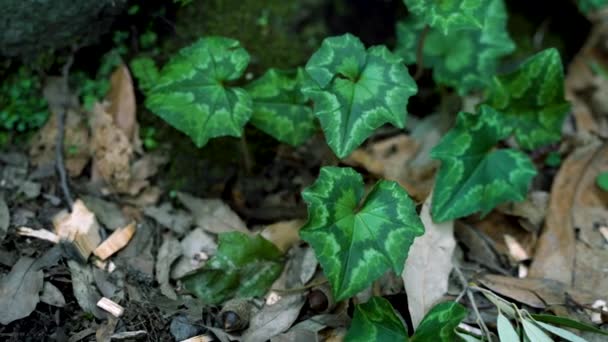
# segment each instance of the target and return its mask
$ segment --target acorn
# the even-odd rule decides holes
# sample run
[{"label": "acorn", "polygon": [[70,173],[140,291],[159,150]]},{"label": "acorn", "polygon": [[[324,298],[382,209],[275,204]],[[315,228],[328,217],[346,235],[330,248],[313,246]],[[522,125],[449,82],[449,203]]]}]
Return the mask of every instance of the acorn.
[{"label": "acorn", "polygon": [[248,326],[251,312],[251,305],[248,300],[236,298],[226,302],[219,314],[220,323],[222,328],[227,332],[239,331],[244,329]]},{"label": "acorn", "polygon": [[308,304],[311,310],[316,313],[327,313],[335,308],[335,302],[329,285],[330,284],[326,283],[314,288],[309,292],[307,296]]}]

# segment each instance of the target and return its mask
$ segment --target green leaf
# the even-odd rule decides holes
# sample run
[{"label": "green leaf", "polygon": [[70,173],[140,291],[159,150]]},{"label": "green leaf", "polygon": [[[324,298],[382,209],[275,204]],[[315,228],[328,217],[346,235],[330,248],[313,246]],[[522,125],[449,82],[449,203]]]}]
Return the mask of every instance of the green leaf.
[{"label": "green leaf", "polygon": [[579,8],[582,13],[588,14],[591,12],[596,11],[602,8],[603,7],[608,5],[608,0],[578,0],[577,3]]},{"label": "green leaf", "polygon": [[305,77],[304,70],[300,68],[295,72],[283,72],[271,69],[261,77],[250,84],[246,88],[253,100],[253,113],[251,119],[251,123],[261,130],[281,141],[295,146],[300,145],[313,135],[315,131],[314,117],[311,108],[307,104],[308,99],[301,93],[301,87]]},{"label": "green leaf", "polygon": [[481,339],[474,336],[457,331],[454,333],[459,337],[466,342],[482,342],[485,341]]},{"label": "green leaf", "polygon": [[526,319],[522,319],[521,322],[523,326],[526,335],[530,341],[539,342],[553,342],[553,340],[537,326],[533,322]]},{"label": "green leaf", "polygon": [[508,319],[503,315],[499,311],[497,319],[497,328],[499,336],[500,341],[505,342],[520,342],[520,338],[517,332]]},{"label": "green leaf", "polygon": [[484,25],[484,21],[487,9],[492,0],[404,0],[404,2],[410,12],[420,19],[426,24],[444,34],[454,33],[454,31],[473,29],[481,29]]},{"label": "green leaf", "polygon": [[578,336],[571,332],[561,328],[556,327],[552,325],[540,322],[534,322],[538,325],[547,331],[564,339],[571,342],[588,342],[587,340]]},{"label": "green leaf", "polygon": [[596,183],[598,187],[604,191],[608,191],[608,172],[601,172],[596,178]]},{"label": "green leaf", "polygon": [[608,331],[602,330],[592,325],[574,320],[566,317],[562,317],[553,315],[541,314],[532,314],[531,316],[535,321],[540,322],[548,323],[553,325],[557,325],[577,329],[583,331],[591,332],[608,336]]},{"label": "green leaf", "polygon": [[[500,58],[512,52],[516,48],[506,29],[507,14],[502,0],[491,0],[485,8],[484,23],[480,29],[451,32],[447,35],[436,29],[431,29],[427,32],[423,47],[423,65],[433,69],[433,77],[436,83],[454,87],[460,95],[464,95],[473,90],[482,89],[490,83],[495,72]],[[417,62],[417,48],[426,23],[418,18],[409,18],[397,24],[397,45],[396,54],[403,57],[407,64],[413,64]]]},{"label": "green leaf", "polygon": [[414,342],[418,341],[422,342],[429,341],[444,341],[448,342],[455,341],[456,339],[455,329],[465,317],[467,313],[466,309],[461,305],[455,302],[444,302],[434,306],[425,316],[415,332],[415,333],[411,340]]},{"label": "green leaf", "polygon": [[343,300],[363,290],[391,268],[396,274],[401,274],[408,251],[415,237],[424,234],[424,228],[415,210],[414,204],[405,191],[396,182],[383,180],[378,182],[363,200],[364,185],[361,175],[350,168],[323,167],[318,178],[313,185],[303,191],[302,196],[308,207],[308,221],[300,232],[301,237],[312,246],[319,261],[329,281],[336,301]]},{"label": "green leaf", "polygon": [[407,341],[408,336],[405,326],[389,302],[385,299],[381,297],[372,297],[369,301],[363,304],[356,305],[353,319],[350,327],[345,337],[345,341],[360,341],[364,342],[373,341]]},{"label": "green leaf", "polygon": [[182,278],[186,289],[193,293],[207,304],[217,304],[233,297],[249,297],[263,295],[281,273],[283,267],[281,253],[272,243],[257,235],[252,237],[240,232],[227,232],[219,235],[219,245],[217,253],[199,270]]},{"label": "green leaf", "polygon": [[304,94],[310,97],[314,103],[314,113],[319,119],[329,145],[339,158],[344,158],[357,147],[377,128],[386,123],[390,123],[400,128],[404,127],[407,113],[406,108],[409,97],[417,92],[417,87],[400,58],[394,55],[385,46],[374,46],[367,50],[358,38],[349,33],[341,36],[326,38],[319,49],[312,56],[306,66],[306,71],[311,79],[303,89]]},{"label": "green leaf", "polygon": [[236,40],[220,37],[207,37],[183,49],[162,68],[157,85],[150,90],[146,102],[147,107],[177,129],[188,135],[198,147],[202,147],[211,138],[219,136],[240,136],[244,125],[252,115],[252,99],[244,89],[228,86],[227,82],[239,79],[249,63],[249,55]]},{"label": "green leaf", "polygon": [[157,67],[155,63],[151,58],[147,57],[141,57],[133,59],[130,63],[130,67],[131,71],[138,82],[138,85],[142,92],[146,93],[156,85],[158,81],[159,77],[159,72]]},{"label": "green leaf", "polygon": [[504,115],[503,125],[513,130],[518,143],[522,148],[533,149],[560,140],[562,123],[570,108],[570,104],[564,99],[564,81],[563,68],[559,54],[556,49],[551,48],[538,53],[524,62],[512,73],[494,77],[489,89],[486,103]]},{"label": "green leaf", "polygon": [[507,201],[520,201],[525,199],[530,181],[536,173],[534,165],[527,155],[514,149],[495,149],[496,143],[510,136],[510,131],[501,125],[499,114],[487,106],[481,106],[481,113],[477,115],[463,112],[459,113],[455,127],[448,132],[431,152],[431,157],[442,161],[438,174],[434,190],[432,208],[432,216],[435,221],[441,222],[466,216],[480,211],[483,216],[498,205]]}]

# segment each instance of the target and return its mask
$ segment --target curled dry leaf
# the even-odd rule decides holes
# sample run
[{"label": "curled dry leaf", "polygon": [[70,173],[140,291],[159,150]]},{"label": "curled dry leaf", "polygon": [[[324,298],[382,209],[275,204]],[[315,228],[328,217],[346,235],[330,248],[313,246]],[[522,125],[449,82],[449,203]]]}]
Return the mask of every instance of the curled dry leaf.
[{"label": "curled dry leaf", "polygon": [[298,317],[301,309],[305,302],[304,296],[300,294],[291,294],[284,297],[273,305],[266,305],[252,317],[248,328],[242,335],[244,341],[257,342],[263,342],[277,335],[286,331]]},{"label": "curled dry leaf", "polygon": [[110,103],[106,111],[112,116],[117,127],[124,132],[127,138],[131,141],[133,140],[137,125],[136,116],[136,100],[133,86],[133,82],[128,68],[124,64],[120,64],[112,74],[110,80],[110,88],[106,96],[106,100]]},{"label": "curled dry leaf", "polygon": [[224,232],[238,231],[243,233],[250,234],[245,224],[237,214],[226,204],[220,200],[216,199],[202,199],[194,197],[186,193],[178,192],[177,195],[178,200],[191,212],[194,217],[195,224],[207,231],[217,234]]},{"label": "curled dry leaf", "polygon": [[408,306],[414,328],[416,328],[430,308],[442,298],[448,289],[448,279],[452,269],[452,255],[456,244],[454,237],[454,221],[439,223],[433,222],[430,212],[431,202],[431,196],[429,196],[423,205],[420,216],[425,228],[425,234],[415,239],[413,244],[410,248],[402,276],[406,292],[408,296]]},{"label": "curled dry leaf", "polygon": [[169,282],[171,266],[182,254],[181,247],[178,241],[171,235],[165,235],[164,240],[158,251],[156,266],[156,279],[160,285],[161,293],[167,297],[176,300],[177,298],[177,294]]},{"label": "curled dry leaf", "polygon": [[[66,114],[64,133],[64,152],[65,166],[67,171],[71,177],[76,177],[81,174],[91,157],[89,148],[90,142],[89,130],[83,114],[73,109],[69,109]],[[32,164],[38,166],[55,163],[55,149],[57,137],[57,116],[55,110],[52,115],[42,129],[38,131],[33,138],[29,152]]]},{"label": "curled dry leaf", "polygon": [[66,304],[65,298],[58,288],[51,283],[45,280],[42,292],[40,295],[40,301],[53,306],[60,307],[64,307]]},{"label": "curled dry leaf", "polygon": [[273,243],[284,253],[300,240],[299,231],[305,222],[303,220],[295,219],[296,220],[282,221],[266,226],[261,233],[262,237]]}]

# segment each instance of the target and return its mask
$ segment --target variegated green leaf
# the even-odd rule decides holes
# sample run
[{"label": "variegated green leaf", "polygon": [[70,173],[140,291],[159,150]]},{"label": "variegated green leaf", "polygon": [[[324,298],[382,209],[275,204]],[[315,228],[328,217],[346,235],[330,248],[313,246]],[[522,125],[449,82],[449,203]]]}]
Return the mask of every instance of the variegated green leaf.
[{"label": "variegated green leaf", "polygon": [[519,201],[525,199],[530,181],[536,173],[534,165],[525,153],[512,149],[495,149],[496,143],[510,135],[511,131],[502,124],[499,113],[484,105],[479,115],[460,112],[455,126],[448,132],[431,152],[432,157],[442,161],[437,177],[433,195],[432,214],[434,220],[440,222],[465,216],[480,211],[484,215],[496,206],[507,201]]},{"label": "variegated green leaf", "polygon": [[[512,52],[515,46],[506,29],[506,11],[502,0],[490,0],[489,5],[485,7],[485,14],[483,18],[483,26],[479,29],[452,32],[445,34],[436,29],[431,29],[427,32],[423,47],[423,65],[433,69],[433,78],[437,83],[446,85],[456,88],[459,94],[464,95],[473,90],[480,90],[490,83],[495,72],[500,58]],[[412,64],[417,62],[417,47],[425,26],[425,22],[413,16],[397,24],[397,45],[396,54],[403,57],[406,63]]]},{"label": "variegated green leaf", "polygon": [[470,29],[475,29],[480,30],[483,26],[487,8],[492,0],[404,0],[408,10],[425,23],[443,34],[449,34],[459,30]]},{"label": "variegated green leaf", "polygon": [[241,77],[249,61],[249,55],[236,40],[220,37],[207,37],[183,49],[164,66],[155,87],[151,89],[146,100],[147,107],[177,129],[187,134],[197,146],[202,147],[210,138],[220,136],[240,136],[244,125],[250,118],[252,111],[251,97],[244,89],[229,86],[228,83]]},{"label": "variegated green leaf", "polygon": [[313,135],[315,131],[314,117],[311,108],[307,103],[308,99],[300,92],[305,76],[303,69],[299,69],[295,72],[283,72],[272,69],[268,71],[261,77],[250,84],[246,88],[253,100],[253,113],[251,119],[251,123],[263,131],[281,141],[295,146],[300,145]]},{"label": "variegated green leaf", "polygon": [[503,114],[503,124],[514,130],[514,133],[518,143],[522,148],[531,149],[560,140],[562,123],[570,108],[569,104],[564,97],[564,81],[563,68],[559,54],[556,49],[551,48],[538,53],[521,64],[514,72],[504,75],[494,77],[488,92],[486,103]]},{"label": "variegated green leaf", "polygon": [[312,246],[330,284],[336,300],[342,300],[362,291],[391,268],[396,274],[401,274],[408,251],[415,237],[423,234],[424,228],[416,212],[412,201],[407,194],[396,182],[383,180],[377,183],[368,195],[364,198],[364,185],[361,175],[350,168],[324,167],[315,183],[303,191],[302,196],[308,207],[308,221],[300,232],[301,237]]},{"label": "variegated green leaf", "polygon": [[408,337],[406,329],[401,320],[389,302],[385,299],[381,297],[372,297],[369,301],[363,304],[356,305],[353,320],[344,341],[349,341],[353,342],[358,341],[364,342],[373,341],[407,341]]},{"label": "variegated green leaf", "polygon": [[578,0],[577,3],[579,8],[581,12],[587,14],[591,12],[596,11],[602,8],[603,7],[608,6],[608,0]]},{"label": "variegated green leaf", "polygon": [[252,237],[240,232],[228,232],[219,235],[219,244],[217,253],[199,270],[182,278],[185,288],[203,300],[205,304],[217,304],[233,297],[249,297],[263,295],[281,273],[283,266],[281,252],[270,242],[258,235]]},{"label": "variegated green leaf", "polygon": [[339,158],[345,157],[357,147],[377,128],[386,123],[390,123],[400,128],[404,127],[407,113],[406,108],[409,97],[417,92],[417,87],[400,58],[395,56],[385,46],[377,46],[366,49],[358,38],[349,34],[326,38],[319,49],[312,56],[306,66],[306,71],[311,79],[302,91],[314,101],[314,113],[319,119],[329,145]]},{"label": "variegated green leaf", "polygon": [[456,335],[454,330],[466,316],[466,309],[461,305],[455,302],[444,302],[434,306],[425,316],[416,330],[414,335],[410,340],[416,342],[436,341],[439,342],[447,342],[456,341]]}]

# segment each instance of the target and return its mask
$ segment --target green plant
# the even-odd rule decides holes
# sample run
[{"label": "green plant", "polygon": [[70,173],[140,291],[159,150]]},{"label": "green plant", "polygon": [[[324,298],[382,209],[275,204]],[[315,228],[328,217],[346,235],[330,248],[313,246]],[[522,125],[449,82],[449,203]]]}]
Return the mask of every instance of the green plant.
[{"label": "green plant", "polygon": [[[503,0],[404,0],[412,15],[398,25],[398,44],[395,54],[383,46],[366,47],[358,38],[350,34],[326,38],[304,67],[289,71],[270,70],[250,83],[245,76],[250,58],[249,53],[234,39],[212,36],[202,38],[179,52],[159,71],[151,59],[137,59],[130,64],[146,97],[146,107],[189,137],[200,148],[212,138],[220,136],[241,136],[248,122],[281,141],[293,145],[302,144],[315,132],[317,118],[329,146],[339,158],[345,158],[381,126],[389,123],[401,129],[406,125],[408,99],[419,90],[404,64],[430,67],[437,84],[453,88],[461,95],[483,90],[486,97],[473,113],[459,112],[454,126],[432,150],[431,156],[441,162],[435,185],[431,212],[435,221],[453,220],[479,212],[484,215],[500,204],[524,199],[537,169],[526,152],[559,140],[562,123],[569,107],[563,96],[563,71],[559,53],[553,49],[544,50],[519,64],[512,72],[497,74],[500,58],[514,51],[514,44],[506,30],[507,15]],[[412,240],[424,233],[424,228],[407,193],[397,183],[381,180],[367,193],[361,176],[350,168],[322,167],[317,181],[301,193],[308,206],[309,218],[299,235],[313,248],[337,300],[343,300],[363,290],[389,270],[401,274]],[[254,291],[235,290],[237,274],[249,268],[246,263],[219,263],[234,257],[242,261],[242,251],[222,247],[229,235],[220,234],[220,250],[217,261],[186,279],[186,286],[208,302],[218,302],[232,295],[252,295],[262,292],[269,282],[258,283]],[[386,299],[375,298],[355,308],[355,319],[347,338],[351,340],[407,339],[407,331]],[[459,304],[447,302],[432,309],[413,336],[413,340],[452,341],[457,334],[456,327],[466,313]],[[217,266],[232,267],[229,284],[212,282],[221,278]],[[255,247],[250,254],[276,263],[276,253],[270,257]],[[279,269],[273,266],[271,274],[276,275]],[[223,293],[210,295],[208,291]]]}]

